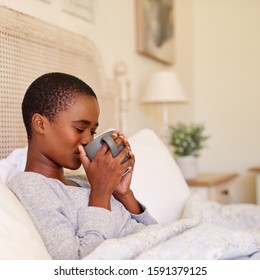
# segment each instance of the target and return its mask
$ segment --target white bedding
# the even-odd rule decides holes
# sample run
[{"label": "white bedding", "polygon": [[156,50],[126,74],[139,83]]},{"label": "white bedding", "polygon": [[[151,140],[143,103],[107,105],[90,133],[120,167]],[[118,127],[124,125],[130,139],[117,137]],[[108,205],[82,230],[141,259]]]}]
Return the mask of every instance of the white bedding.
[{"label": "white bedding", "polygon": [[161,224],[149,226],[144,230],[138,233],[119,239],[106,240],[89,255],[84,259],[155,259],[159,260],[172,259],[180,260],[217,259],[259,259],[260,253],[260,206],[243,204],[239,205],[223,205],[209,201],[205,201],[196,195],[191,195],[186,204],[183,215],[179,220],[169,224]]}]

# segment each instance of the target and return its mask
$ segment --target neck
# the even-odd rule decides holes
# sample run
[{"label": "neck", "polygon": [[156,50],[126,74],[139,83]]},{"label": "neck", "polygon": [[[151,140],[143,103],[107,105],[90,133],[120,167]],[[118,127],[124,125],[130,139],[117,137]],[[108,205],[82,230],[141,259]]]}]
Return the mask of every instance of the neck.
[{"label": "neck", "polygon": [[65,179],[63,167],[57,165],[51,161],[43,154],[38,150],[33,149],[30,145],[28,148],[26,167],[25,165],[25,171],[30,172],[35,172],[44,175],[45,177],[57,179],[62,181],[63,183]]}]

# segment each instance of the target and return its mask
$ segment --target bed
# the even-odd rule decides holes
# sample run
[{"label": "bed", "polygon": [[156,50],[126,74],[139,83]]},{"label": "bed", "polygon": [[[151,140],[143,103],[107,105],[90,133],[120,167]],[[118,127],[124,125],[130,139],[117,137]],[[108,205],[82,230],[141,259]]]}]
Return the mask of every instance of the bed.
[{"label": "bed", "polygon": [[[54,71],[62,71],[78,76],[91,85],[97,94],[101,107],[100,132],[112,127],[120,129],[120,85],[117,80],[108,80],[104,72],[102,61],[97,48],[90,40],[6,8],[0,7],[0,127],[0,259],[51,259],[31,219],[13,193],[5,185],[16,172],[23,170],[26,159],[26,147],[27,141],[21,117],[20,106],[25,90],[35,78],[44,73]],[[138,198],[148,208],[150,213],[157,219],[158,224],[146,227],[143,231],[123,238],[106,240],[92,252],[85,259],[212,259],[260,259],[260,206],[246,204],[236,205],[222,205],[212,201],[206,201],[196,195],[192,195],[180,171],[168,149],[154,131],[145,128],[128,138],[136,157],[136,163],[132,183],[132,188]],[[80,169],[73,172],[66,170],[68,176],[82,176],[84,170]]]}]

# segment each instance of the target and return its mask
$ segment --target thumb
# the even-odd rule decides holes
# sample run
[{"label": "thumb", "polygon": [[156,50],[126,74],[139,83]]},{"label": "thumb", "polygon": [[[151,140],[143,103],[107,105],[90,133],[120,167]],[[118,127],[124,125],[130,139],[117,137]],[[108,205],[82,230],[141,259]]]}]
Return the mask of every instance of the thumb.
[{"label": "thumb", "polygon": [[88,168],[88,167],[90,164],[91,163],[85,152],[84,147],[81,145],[78,146],[79,152],[79,157],[82,164],[85,170],[85,172]]}]

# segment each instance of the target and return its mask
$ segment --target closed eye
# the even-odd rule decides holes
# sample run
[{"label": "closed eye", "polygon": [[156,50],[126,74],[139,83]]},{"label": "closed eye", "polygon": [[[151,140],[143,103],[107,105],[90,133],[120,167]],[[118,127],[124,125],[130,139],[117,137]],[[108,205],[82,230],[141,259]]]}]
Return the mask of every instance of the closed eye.
[{"label": "closed eye", "polygon": [[[77,132],[77,133],[81,134],[85,132],[86,129],[76,128],[75,128]],[[90,132],[91,136],[93,136],[97,133],[96,132],[95,130],[91,130]]]},{"label": "closed eye", "polygon": [[85,130],[86,129],[75,128],[78,133],[80,134],[84,132]]},{"label": "closed eye", "polygon": [[98,126],[98,123],[96,123],[93,127],[90,121],[86,120],[76,120],[78,121],[73,121],[72,124],[77,133],[80,134],[84,133],[87,130],[91,130],[89,131],[91,135],[92,136],[96,134],[96,130]]},{"label": "closed eye", "polygon": [[91,131],[91,135],[93,136],[93,135],[97,134],[96,131]]}]

